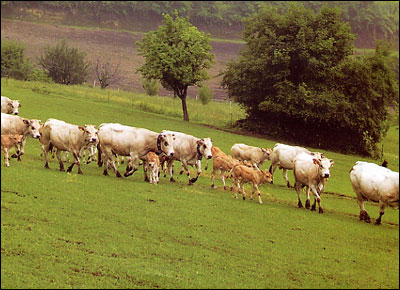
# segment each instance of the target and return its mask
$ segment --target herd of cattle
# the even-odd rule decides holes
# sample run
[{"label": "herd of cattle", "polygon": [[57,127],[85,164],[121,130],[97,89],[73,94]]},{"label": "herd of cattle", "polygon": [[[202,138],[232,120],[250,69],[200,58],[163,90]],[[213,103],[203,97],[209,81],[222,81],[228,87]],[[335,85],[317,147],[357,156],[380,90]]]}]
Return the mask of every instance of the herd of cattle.
[{"label": "herd of cattle", "polygon": [[[70,152],[75,159],[66,171],[70,172],[75,164],[78,168],[78,173],[82,174],[80,158],[88,149],[89,154],[88,163],[94,158],[97,150],[97,161],[100,168],[104,164],[103,175],[108,175],[108,169],[112,169],[118,178],[122,177],[116,165],[120,157],[127,157],[125,177],[132,175],[139,168],[139,159],[143,164],[145,180],[155,184],[159,182],[160,168],[164,170],[164,178],[169,171],[171,183],[175,181],[173,174],[173,161],[179,161],[187,175],[189,185],[195,183],[201,173],[201,161],[205,156],[207,171],[209,159],[213,159],[213,169],[211,177],[213,188],[215,176],[220,173],[225,190],[227,190],[225,178],[232,177],[232,184],[236,187],[235,196],[240,192],[245,200],[244,183],[252,183],[251,200],[256,191],[259,203],[263,203],[258,185],[265,183],[273,183],[273,175],[277,167],[283,170],[283,175],[288,187],[291,187],[286,170],[293,170],[295,181],[294,187],[298,196],[298,207],[303,207],[300,197],[302,188],[306,187],[307,197],[305,207],[310,209],[310,190],[314,196],[314,202],[310,210],[315,210],[318,201],[319,213],[323,213],[321,202],[321,194],[330,176],[330,168],[334,165],[334,161],[329,159],[319,152],[311,152],[305,148],[278,143],[272,148],[262,148],[240,144],[234,144],[231,149],[231,155],[226,154],[213,144],[211,138],[198,138],[184,133],[165,130],[159,133],[143,128],[137,128],[116,123],[103,123],[96,129],[94,125],[78,126],[55,119],[49,119],[43,123],[35,118],[31,120],[18,116],[20,102],[1,96],[1,146],[7,168],[10,160],[8,152],[11,148],[16,147],[15,157],[20,161],[24,151],[24,145],[28,136],[38,139],[45,159],[45,168],[49,168],[48,161],[48,152],[56,153],[60,170],[65,171],[60,152]],[[367,200],[380,203],[380,212],[375,224],[380,224],[384,209],[388,205],[394,208],[399,208],[399,173],[373,163],[357,161],[350,171],[350,180],[357,197],[360,210],[359,219],[370,223],[370,218],[365,210],[364,203]],[[262,171],[260,167],[266,159],[272,162],[270,168]],[[189,164],[197,169],[195,178],[190,177]]]}]

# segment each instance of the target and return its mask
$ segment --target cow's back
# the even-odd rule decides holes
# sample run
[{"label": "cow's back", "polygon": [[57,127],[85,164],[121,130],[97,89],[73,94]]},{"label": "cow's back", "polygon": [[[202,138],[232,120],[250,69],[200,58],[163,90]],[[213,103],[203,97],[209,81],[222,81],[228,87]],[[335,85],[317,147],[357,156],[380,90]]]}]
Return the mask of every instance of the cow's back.
[{"label": "cow's back", "polygon": [[271,162],[274,164],[279,163],[280,166],[287,169],[292,169],[294,165],[294,159],[296,155],[303,152],[310,153],[310,151],[302,147],[296,146],[292,146],[280,143],[277,143],[274,147],[271,156]]},{"label": "cow's back", "polygon": [[27,130],[29,126],[25,125],[22,117],[1,113],[1,134],[13,134],[26,135]]}]

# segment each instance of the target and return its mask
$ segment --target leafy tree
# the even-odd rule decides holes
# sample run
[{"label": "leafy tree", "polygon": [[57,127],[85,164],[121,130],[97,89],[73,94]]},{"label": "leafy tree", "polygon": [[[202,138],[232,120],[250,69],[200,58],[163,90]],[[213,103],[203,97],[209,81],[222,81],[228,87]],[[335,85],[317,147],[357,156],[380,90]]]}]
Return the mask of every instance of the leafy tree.
[{"label": "leafy tree", "polygon": [[212,92],[210,88],[207,85],[203,84],[198,89],[198,94],[199,98],[203,105],[205,105],[209,103],[212,97]]},{"label": "leafy tree", "polygon": [[65,84],[81,84],[86,81],[89,72],[90,64],[85,61],[86,53],[80,51],[76,48],[70,48],[64,39],[53,47],[47,46],[43,54],[39,59],[39,64],[45,69],[48,74],[56,83]]},{"label": "leafy tree", "polygon": [[158,93],[159,89],[157,80],[153,79],[147,79],[143,78],[142,81],[142,85],[146,93],[151,96],[155,96],[159,94]]},{"label": "leafy tree", "polygon": [[25,57],[25,46],[22,44],[14,41],[6,40],[1,40],[1,77],[9,77],[21,80],[28,80],[33,71],[33,67],[31,64],[29,59]]},{"label": "leafy tree", "polygon": [[[308,145],[366,154],[374,154],[375,146],[382,134],[382,122],[387,116],[381,107],[393,102],[397,91],[394,77],[385,61],[385,53],[378,53],[373,57],[362,59],[354,59],[350,57],[353,47],[351,43],[354,37],[350,32],[350,26],[340,20],[340,9],[324,7],[316,14],[302,5],[290,3],[285,14],[278,13],[277,8],[266,6],[256,15],[245,20],[244,37],[247,44],[240,53],[238,60],[228,63],[227,70],[223,78],[222,85],[228,89],[228,94],[244,106],[247,112],[247,119],[242,122],[247,128]],[[374,112],[375,102],[381,102],[379,109]],[[365,109],[374,111],[364,115]],[[386,51],[382,46],[378,51]],[[358,97],[363,99],[355,101]]]},{"label": "leafy tree", "polygon": [[186,100],[188,87],[193,86],[209,78],[206,69],[210,68],[214,60],[214,56],[210,52],[212,48],[209,42],[209,35],[201,32],[189,22],[188,18],[179,17],[177,12],[175,12],[175,19],[168,14],[164,14],[163,25],[159,26],[158,30],[147,33],[142,41],[137,42],[139,54],[145,57],[145,62],[137,71],[141,72],[144,78],[160,80],[161,84],[168,89],[172,89],[182,102],[183,116],[184,121],[189,121]]}]

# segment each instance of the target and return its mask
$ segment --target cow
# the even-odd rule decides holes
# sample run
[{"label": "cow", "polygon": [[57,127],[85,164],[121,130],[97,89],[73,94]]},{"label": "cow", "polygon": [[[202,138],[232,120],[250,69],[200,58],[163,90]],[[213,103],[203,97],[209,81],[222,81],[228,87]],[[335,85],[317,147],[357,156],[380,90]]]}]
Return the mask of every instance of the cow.
[{"label": "cow", "polygon": [[146,162],[142,166],[147,167],[145,171],[149,171],[149,182],[155,184],[159,183],[160,163],[160,161],[158,155],[154,152],[150,151],[149,154],[148,152],[145,158],[142,158],[146,160]]},{"label": "cow", "polygon": [[18,148],[17,144],[21,144],[23,136],[23,135],[14,134],[12,135],[1,135],[1,149],[4,155],[5,162],[5,166],[8,167],[10,166],[9,161],[9,154],[8,154],[10,149],[15,146],[16,150],[18,150]]},{"label": "cow", "polygon": [[373,163],[357,161],[350,171],[350,179],[353,189],[357,196],[357,201],[360,208],[360,212],[359,219],[364,221],[370,224],[370,218],[364,207],[364,202],[368,200],[379,203],[380,209],[379,216],[376,220],[375,224],[379,225],[386,206],[389,206],[396,209],[399,209],[399,173]]},{"label": "cow", "polygon": [[254,168],[259,169],[259,166],[261,166],[265,160],[269,160],[270,159],[270,155],[272,151],[271,148],[263,148],[251,146],[244,144],[234,144],[231,149],[231,155],[235,158],[242,161],[247,160],[251,162],[253,164]]},{"label": "cow", "polygon": [[[168,131],[161,131],[171,135],[175,138],[174,145],[175,156],[169,156],[167,161],[168,163],[168,169],[170,176],[170,181],[175,183],[175,179],[173,177],[173,172],[172,168],[174,160],[180,161],[184,170],[185,170],[188,177],[188,184],[192,185],[196,182],[198,178],[201,173],[201,161],[203,156],[207,159],[212,159],[212,154],[211,150],[212,146],[212,140],[209,138],[198,138],[191,135],[185,134],[180,132]],[[190,178],[190,172],[187,165],[195,166],[197,170],[197,174],[195,178]]]},{"label": "cow", "polygon": [[14,134],[23,135],[19,150],[17,150],[16,154],[11,157],[17,157],[19,162],[21,161],[20,157],[24,154],[24,149],[27,137],[30,136],[38,140],[40,137],[39,129],[41,120],[33,119],[31,120],[18,116],[1,113],[1,135],[8,134]]},{"label": "cow", "polygon": [[319,213],[323,213],[323,209],[321,205],[321,195],[328,180],[330,176],[330,168],[334,165],[334,161],[324,157],[309,154],[305,152],[302,152],[297,155],[294,160],[294,164],[293,168],[295,180],[295,186],[294,186],[298,196],[298,207],[301,208],[303,207],[300,196],[302,187],[307,186],[307,192],[306,209],[310,208],[310,189],[314,196],[314,203],[311,209],[312,211],[316,210],[316,202],[318,202],[319,208]]},{"label": "cow", "polygon": [[174,156],[174,141],[171,135],[161,133],[157,133],[143,128],[139,128],[118,124],[120,123],[104,123],[99,126],[98,133],[99,140],[98,151],[98,165],[101,166],[102,162],[102,154],[104,159],[104,169],[103,174],[108,175],[107,169],[110,164],[115,173],[118,178],[122,177],[115,165],[113,157],[116,153],[120,156],[128,156],[133,160],[128,163],[124,176],[127,177],[133,174],[138,168],[138,160],[145,157],[146,154],[151,151],[156,152],[159,154],[163,152],[168,156]]},{"label": "cow", "polygon": [[3,113],[17,115],[19,114],[18,108],[22,106],[21,105],[18,100],[11,100],[11,99],[7,97],[1,96],[1,112]]},{"label": "cow", "polygon": [[252,201],[254,192],[257,192],[259,204],[263,204],[261,197],[260,191],[258,186],[264,183],[272,183],[272,176],[270,172],[266,169],[265,171],[258,169],[251,168],[242,164],[233,166],[231,172],[232,178],[237,190],[236,189],[235,195],[235,199],[237,199],[237,193],[240,193],[240,187],[242,190],[242,196],[245,201],[245,191],[243,185],[245,183],[252,183],[252,192],[250,198]]},{"label": "cow", "polygon": [[270,156],[271,164],[269,170],[273,177],[275,171],[278,166],[280,170],[283,169],[283,176],[289,189],[291,185],[287,175],[287,170],[292,170],[294,165],[294,159],[297,154],[304,152],[310,154],[319,154],[318,157],[320,157],[324,154],[318,152],[314,153],[310,152],[308,149],[298,146],[293,146],[280,143],[276,143],[274,147]]},{"label": "cow", "polygon": [[67,172],[71,172],[74,165],[78,165],[78,174],[83,174],[80,165],[80,154],[83,148],[91,144],[95,144],[97,141],[97,131],[94,125],[88,125],[80,126],[55,119],[50,118],[44,123],[40,140],[41,145],[45,158],[45,168],[49,169],[47,153],[54,147],[57,149],[56,155],[59,162],[60,171],[64,171],[64,165],[60,155],[61,151],[66,151],[71,152],[74,160],[67,170]]}]

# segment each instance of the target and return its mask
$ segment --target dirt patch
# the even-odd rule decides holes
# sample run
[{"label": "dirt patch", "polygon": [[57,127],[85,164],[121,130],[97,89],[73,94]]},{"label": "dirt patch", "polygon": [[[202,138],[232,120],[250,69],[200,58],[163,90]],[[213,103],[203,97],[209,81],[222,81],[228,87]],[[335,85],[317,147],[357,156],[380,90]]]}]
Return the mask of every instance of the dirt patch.
[{"label": "dirt patch", "polygon": [[[72,28],[58,25],[41,24],[24,21],[9,20],[1,19],[1,34],[3,39],[15,40],[26,44],[26,55],[31,59],[32,63],[37,63],[37,59],[43,52],[47,45],[53,46],[59,41],[63,39],[67,40],[70,46],[74,46],[87,53],[87,59],[94,64],[97,58],[101,58],[113,64],[120,64],[120,68],[122,77],[118,84],[110,86],[116,88],[144,92],[141,83],[141,75],[136,73],[136,69],[144,62],[144,58],[137,54],[136,41],[141,40],[144,34],[140,33],[136,33],[101,30]],[[236,59],[237,55],[243,44],[220,42],[212,41],[211,44],[213,48],[212,52],[215,56],[215,65],[208,71],[211,78],[208,83],[214,94],[214,98],[222,99],[227,98],[227,93],[221,88],[220,83],[223,77],[218,75],[225,70],[227,62],[232,59]],[[191,86],[188,90],[188,97],[195,97],[197,89]],[[163,96],[172,95],[172,93],[160,87],[159,95]],[[96,75],[92,73],[88,80],[88,84],[93,84]]]}]

